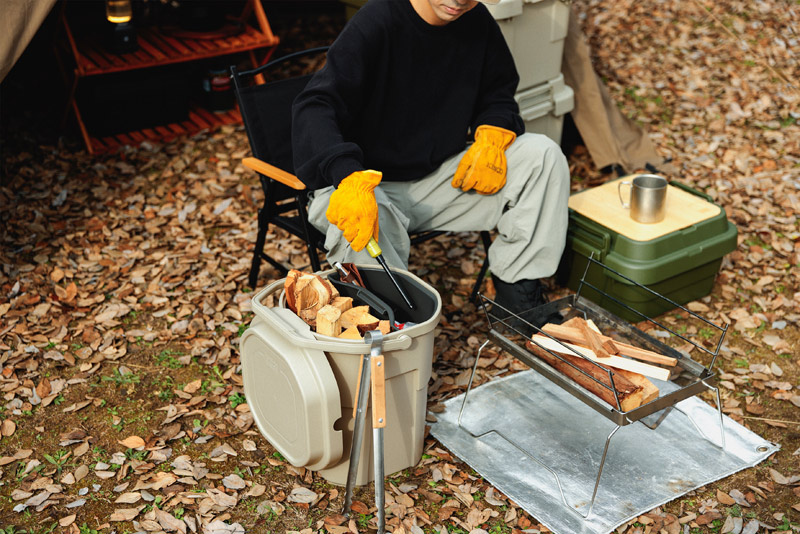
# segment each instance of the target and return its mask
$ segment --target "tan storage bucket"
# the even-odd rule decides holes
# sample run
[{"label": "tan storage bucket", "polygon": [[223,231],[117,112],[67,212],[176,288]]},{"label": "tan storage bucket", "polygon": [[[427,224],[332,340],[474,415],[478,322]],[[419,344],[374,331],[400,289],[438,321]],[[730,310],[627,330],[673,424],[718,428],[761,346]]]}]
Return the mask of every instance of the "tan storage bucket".
[{"label": "tan storage bucket", "polygon": [[[293,465],[319,471],[326,480],[343,486],[346,482],[354,421],[355,387],[358,379],[360,355],[369,351],[369,346],[364,342],[319,335],[311,331],[309,326],[285,307],[282,293],[284,281],[279,280],[255,295],[252,302],[255,317],[240,342],[245,393],[257,427],[269,442]],[[393,270],[405,288],[425,306],[426,320],[384,336],[387,418],[385,433],[385,473],[390,474],[416,465],[421,457],[423,446],[428,383],[431,373],[434,333],[441,311],[441,298],[435,289],[407,271]],[[371,456],[372,444],[372,429],[367,425],[364,436],[356,484],[363,485],[374,479]],[[368,286],[394,308],[396,302],[391,285],[380,291],[368,279],[378,280],[384,273],[378,268],[358,266]],[[264,303],[271,294],[279,304],[268,308]],[[320,273],[329,276],[335,271]],[[366,421],[372,420],[368,411]]]}]

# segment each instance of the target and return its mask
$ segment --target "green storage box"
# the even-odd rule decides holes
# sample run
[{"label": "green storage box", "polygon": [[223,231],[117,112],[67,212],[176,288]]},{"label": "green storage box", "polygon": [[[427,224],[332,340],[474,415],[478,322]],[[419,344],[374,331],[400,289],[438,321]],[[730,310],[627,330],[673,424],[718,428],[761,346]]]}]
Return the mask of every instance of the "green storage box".
[{"label": "green storage box", "polygon": [[[728,221],[724,210],[720,209],[718,214],[697,223],[648,241],[636,241],[608,228],[570,208],[567,243],[557,274],[557,281],[576,292],[585,271],[585,281],[633,309],[629,309],[584,284],[581,294],[628,322],[638,322],[647,317],[655,317],[675,308],[669,301],[659,297],[636,285],[640,284],[681,305],[700,298],[710,293],[723,256],[737,248],[737,228]],[[594,263],[586,270],[588,259],[593,254],[594,259],[633,281],[627,280]],[[674,182],[670,184],[711,202],[709,197],[684,185]]]}]

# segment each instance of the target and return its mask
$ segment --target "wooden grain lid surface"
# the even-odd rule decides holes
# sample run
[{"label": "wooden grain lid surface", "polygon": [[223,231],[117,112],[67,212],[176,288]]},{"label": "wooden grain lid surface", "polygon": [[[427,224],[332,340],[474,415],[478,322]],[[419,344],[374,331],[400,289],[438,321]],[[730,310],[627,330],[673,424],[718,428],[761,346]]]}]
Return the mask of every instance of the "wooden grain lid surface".
[{"label": "wooden grain lid surface", "polygon": [[[569,207],[578,213],[630,239],[637,241],[649,241],[693,225],[718,215],[722,211],[720,207],[680,188],[668,184],[666,199],[666,218],[658,223],[646,224],[635,221],[630,217],[630,210],[623,208],[618,195],[618,183],[623,180],[629,180],[634,177],[626,177],[571,195],[569,201]],[[629,188],[627,185],[622,187],[623,198],[627,199]]]}]

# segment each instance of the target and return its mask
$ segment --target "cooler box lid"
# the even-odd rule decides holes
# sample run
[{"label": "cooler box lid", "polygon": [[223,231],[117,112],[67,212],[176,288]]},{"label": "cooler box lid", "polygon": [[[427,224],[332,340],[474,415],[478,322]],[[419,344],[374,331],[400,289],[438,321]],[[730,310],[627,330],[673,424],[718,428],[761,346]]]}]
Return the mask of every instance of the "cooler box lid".
[{"label": "cooler box lid", "polygon": [[[664,220],[658,223],[646,224],[635,221],[630,217],[630,210],[622,207],[618,192],[618,184],[623,180],[630,180],[635,176],[629,176],[571,195],[569,201],[569,208],[589,219],[629,239],[636,241],[650,241],[697,224],[720,214],[721,208],[717,205],[674,185],[668,185],[666,200],[666,215]],[[628,194],[628,188],[623,186],[623,195]]]}]

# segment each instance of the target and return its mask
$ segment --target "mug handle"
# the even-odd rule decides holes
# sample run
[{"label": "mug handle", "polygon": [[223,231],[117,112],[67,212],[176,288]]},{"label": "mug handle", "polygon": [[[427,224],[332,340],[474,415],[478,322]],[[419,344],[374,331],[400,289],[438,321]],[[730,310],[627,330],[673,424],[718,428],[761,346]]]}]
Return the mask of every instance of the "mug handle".
[{"label": "mug handle", "polygon": [[[624,209],[628,209],[630,208],[630,204],[625,202],[622,197],[621,191],[621,187],[624,185],[628,185],[628,186],[632,187],[632,182],[630,181],[623,181],[618,184],[618,193],[619,199],[621,204]],[[629,200],[630,198],[630,191],[629,193]]]}]

